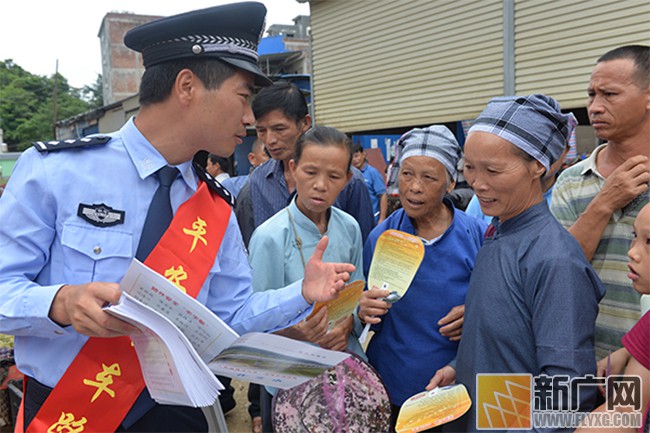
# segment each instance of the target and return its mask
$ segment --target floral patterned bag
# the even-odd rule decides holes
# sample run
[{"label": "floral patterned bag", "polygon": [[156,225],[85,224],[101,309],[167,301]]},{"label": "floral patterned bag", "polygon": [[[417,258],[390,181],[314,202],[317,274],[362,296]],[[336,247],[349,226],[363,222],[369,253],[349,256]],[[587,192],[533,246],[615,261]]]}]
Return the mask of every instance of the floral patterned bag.
[{"label": "floral patterned bag", "polygon": [[273,400],[273,428],[278,433],[288,433],[381,432],[388,431],[390,422],[391,406],[386,388],[375,369],[356,355],[352,355],[344,361],[305,383],[286,390],[278,390]]}]

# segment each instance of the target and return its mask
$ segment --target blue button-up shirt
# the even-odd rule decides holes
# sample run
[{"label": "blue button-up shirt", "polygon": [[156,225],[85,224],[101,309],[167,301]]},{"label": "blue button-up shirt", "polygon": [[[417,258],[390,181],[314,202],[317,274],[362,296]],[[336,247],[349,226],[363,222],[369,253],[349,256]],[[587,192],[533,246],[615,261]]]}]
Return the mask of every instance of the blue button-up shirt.
[{"label": "blue button-up shirt", "polygon": [[[62,327],[50,320],[48,316],[54,297],[63,284],[82,284],[95,281],[120,282],[135,254],[148,208],[158,184],[153,173],[166,164],[165,160],[138,130],[132,119],[105,144],[38,154],[35,149],[26,150],[18,161],[0,203],[0,333],[15,335],[15,356],[18,367],[24,373],[49,386],[56,384],[87,339],[70,326]],[[197,298],[239,333],[254,331],[271,331],[292,325],[306,316],[311,309],[301,294],[301,281],[280,290],[253,294],[251,286],[251,272],[235,217],[232,213],[215,262]],[[181,174],[171,186],[171,201],[174,211],[193,194],[199,185],[189,161],[177,166]],[[100,227],[91,224],[77,214],[80,203],[91,206],[101,204],[125,213],[120,224]]]}]

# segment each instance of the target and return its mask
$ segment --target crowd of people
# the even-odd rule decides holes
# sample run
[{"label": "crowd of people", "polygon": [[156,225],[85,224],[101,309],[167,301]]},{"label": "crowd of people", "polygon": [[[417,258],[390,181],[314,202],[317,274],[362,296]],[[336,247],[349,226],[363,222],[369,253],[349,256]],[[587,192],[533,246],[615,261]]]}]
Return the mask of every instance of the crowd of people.
[{"label": "crowd of people", "polygon": [[[597,60],[588,85],[587,111],[595,134],[602,142],[587,159],[561,171],[577,121],[549,96],[538,94],[492,98],[471,125],[463,149],[446,125],[410,129],[399,139],[387,181],[368,163],[363,149],[334,127],[315,125],[301,91],[290,82],[271,82],[258,67],[257,47],[266,11],[263,5],[251,2],[230,4],[160,19],[128,31],[124,44],[142,54],[145,69],[140,88],[140,111],[118,131],[77,143],[46,144],[23,153],[0,200],[0,332],[15,336],[16,363],[25,376],[25,390],[17,431],[55,431],[60,423],[82,422],[89,431],[207,431],[207,423],[200,409],[157,404],[149,397],[127,336],[138,330],[101,309],[120,300],[118,284],[134,257],[163,274],[169,249],[181,264],[198,261],[204,269],[188,292],[238,332],[272,332],[333,350],[349,351],[373,367],[387,389],[392,415],[387,431],[393,431],[402,404],[415,393],[455,383],[464,384],[473,403],[478,400],[476,376],[480,373],[582,378],[612,374],[638,375],[642,380],[640,432],[647,431],[650,394],[650,313],[641,314],[639,294],[650,293],[650,46],[630,45],[611,50]],[[425,256],[403,298],[393,304],[386,289],[366,286],[354,314],[328,326],[326,308],[310,317],[315,302],[333,300],[349,281],[367,280],[378,239],[387,230],[400,230],[421,239]],[[93,371],[108,363],[107,354],[120,364],[124,380],[114,379],[116,398],[102,395],[101,407],[84,401],[88,390],[75,379],[78,371]],[[202,211],[218,215],[206,236],[206,252],[197,259],[174,242],[181,221],[194,221]],[[597,412],[609,409],[595,386],[566,400],[558,398],[536,401],[535,410]],[[272,390],[251,384],[248,393],[253,433],[271,432]],[[258,134],[249,156],[252,170],[247,176],[230,177],[229,158],[251,126]],[[468,413],[454,422],[430,431],[476,431],[479,407],[473,404]],[[474,194],[467,214],[450,199],[460,175]],[[401,209],[389,212],[387,190],[398,192]],[[231,386],[219,398],[225,410],[234,406]],[[362,327],[369,325],[373,335],[365,348],[359,341]],[[206,165],[195,163],[197,152],[208,152]]]}]

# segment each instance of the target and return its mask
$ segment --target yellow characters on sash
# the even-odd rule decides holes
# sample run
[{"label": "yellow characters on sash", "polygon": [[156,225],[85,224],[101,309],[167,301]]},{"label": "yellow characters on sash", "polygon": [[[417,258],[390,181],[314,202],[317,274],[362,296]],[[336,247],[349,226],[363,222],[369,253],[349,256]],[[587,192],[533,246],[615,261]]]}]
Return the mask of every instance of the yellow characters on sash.
[{"label": "yellow characters on sash", "polygon": [[181,281],[187,280],[188,276],[184,269],[182,265],[180,265],[176,268],[172,267],[164,271],[164,276],[175,285],[185,293],[187,293],[186,289],[182,284],[181,286]]},{"label": "yellow characters on sash", "polygon": [[[207,234],[207,222],[198,216],[191,226],[191,229],[183,228],[183,233],[192,237],[192,244],[189,252],[192,253],[195,249],[199,240],[205,246],[209,245],[207,239],[203,236]],[[181,283],[182,281],[187,280],[188,275],[182,265],[176,267],[172,266],[164,271],[164,276],[185,293],[187,293],[186,288]]]},{"label": "yellow characters on sash", "polygon": [[58,421],[53,424],[48,428],[47,433],[81,433],[84,429],[84,424],[86,424],[87,420],[84,416],[80,420],[75,420],[75,416],[71,413],[60,412],[62,413]]},{"label": "yellow characters on sash", "polygon": [[108,387],[113,384],[113,376],[121,376],[121,371],[118,363],[115,363],[110,366],[102,365],[102,371],[95,376],[95,381],[84,379],[83,382],[86,385],[97,387],[97,390],[91,399],[91,403],[97,399],[102,392],[105,392],[113,398],[115,397],[115,391]]},{"label": "yellow characters on sash", "polygon": [[199,240],[207,247],[207,240],[203,237],[207,232],[206,228],[207,224],[204,220],[197,216],[196,221],[192,223],[192,230],[185,228],[183,230],[184,233],[193,237],[194,238],[190,252],[191,253],[193,252]]}]

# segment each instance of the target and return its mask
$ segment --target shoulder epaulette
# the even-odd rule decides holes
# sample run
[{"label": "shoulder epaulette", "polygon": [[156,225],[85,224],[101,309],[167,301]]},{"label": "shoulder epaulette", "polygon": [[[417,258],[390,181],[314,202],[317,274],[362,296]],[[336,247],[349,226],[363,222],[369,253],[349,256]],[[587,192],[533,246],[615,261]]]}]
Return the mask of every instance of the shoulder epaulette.
[{"label": "shoulder epaulette", "polygon": [[46,152],[72,148],[101,144],[105,144],[112,138],[109,136],[93,136],[89,137],[85,137],[76,139],[58,140],[44,141],[32,142],[33,146],[40,152]]},{"label": "shoulder epaulette", "polygon": [[199,178],[205,182],[211,190],[218,194],[221,197],[229,204],[233,207],[235,206],[235,197],[213,177],[199,164],[193,161],[193,166]]}]

